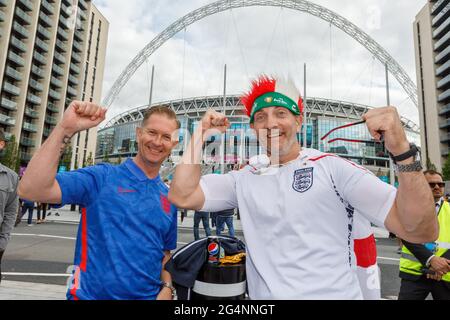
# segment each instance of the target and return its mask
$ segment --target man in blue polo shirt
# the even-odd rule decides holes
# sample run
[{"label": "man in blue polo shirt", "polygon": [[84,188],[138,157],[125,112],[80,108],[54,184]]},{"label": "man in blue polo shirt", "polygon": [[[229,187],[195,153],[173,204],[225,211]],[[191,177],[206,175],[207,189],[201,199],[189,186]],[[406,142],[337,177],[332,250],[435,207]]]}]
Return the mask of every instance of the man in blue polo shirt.
[{"label": "man in blue polo shirt", "polygon": [[36,201],[61,205],[76,204],[83,207],[75,250],[74,275],[66,297],[71,300],[100,299],[172,299],[174,294],[170,274],[162,268],[170,256],[170,250],[176,249],[177,228],[176,209],[167,199],[168,189],[159,176],[160,166],[177,143],[172,138],[179,126],[175,113],[170,108],[160,107],[150,109],[145,115],[141,127],[137,128],[138,155],[134,158],[126,160],[123,164],[116,166],[105,164],[89,167],[74,171],[56,174],[59,160],[65,146],[76,133],[96,126],[105,119],[106,110],[94,104],[86,102],[73,102],[65,112],[62,120],[55,128],[50,136],[33,157],[19,186],[19,193],[22,197]]}]

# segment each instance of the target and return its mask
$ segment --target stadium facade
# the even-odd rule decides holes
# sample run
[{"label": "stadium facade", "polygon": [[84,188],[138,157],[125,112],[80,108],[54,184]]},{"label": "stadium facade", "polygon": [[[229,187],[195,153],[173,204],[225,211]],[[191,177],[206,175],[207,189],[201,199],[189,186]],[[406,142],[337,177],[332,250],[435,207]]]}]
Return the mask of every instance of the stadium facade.
[{"label": "stadium facade", "polygon": [[[389,159],[383,145],[372,140],[364,124],[352,126],[335,131],[322,141],[321,138],[334,128],[360,120],[362,115],[371,108],[353,103],[309,97],[307,101],[307,146],[325,152],[334,153],[364,166],[379,176],[389,177]],[[248,119],[241,104],[238,96],[227,96],[224,108],[224,98],[219,96],[210,96],[156,103],[151,106],[169,106],[175,111],[181,124],[178,146],[172,151],[171,162],[176,163],[182,154],[191,134],[195,129],[198,121],[207,110],[211,108],[221,112],[225,112],[232,124],[224,136],[225,145],[221,147],[222,135],[217,135],[208,140],[203,160],[212,167],[211,171],[217,171],[219,164],[223,158],[229,169],[233,164],[246,162],[250,157],[263,152],[263,148],[258,143],[254,132],[250,129]],[[111,119],[103,128],[98,131],[96,155],[96,163],[107,161],[116,163],[135,155],[137,151],[136,134],[136,128],[140,125],[148,106],[146,105],[125,112]],[[402,118],[402,122],[410,141],[420,145],[419,127],[410,120]],[[299,135],[299,141],[303,144],[303,135]],[[360,139],[365,142],[355,142]],[[351,141],[339,140],[346,139]]]}]

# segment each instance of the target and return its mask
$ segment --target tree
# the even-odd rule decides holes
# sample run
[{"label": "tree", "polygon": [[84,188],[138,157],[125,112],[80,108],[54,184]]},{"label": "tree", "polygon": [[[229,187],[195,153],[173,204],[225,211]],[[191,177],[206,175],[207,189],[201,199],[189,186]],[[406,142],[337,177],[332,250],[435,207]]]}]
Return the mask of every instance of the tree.
[{"label": "tree", "polygon": [[427,156],[426,166],[426,170],[432,170],[437,171],[437,170],[436,166],[432,163],[430,159]]},{"label": "tree", "polygon": [[445,163],[442,170],[442,173],[444,177],[445,182],[446,181],[450,180],[450,154],[449,154]]},{"label": "tree", "polygon": [[111,162],[109,158],[109,153],[108,155],[107,151],[105,151],[103,157],[103,162],[105,163],[109,163]]},{"label": "tree", "polygon": [[85,162],[85,165],[83,166],[92,166],[94,165],[94,161],[92,152],[90,152]]},{"label": "tree", "polygon": [[64,152],[60,160],[59,166],[65,166],[67,171],[69,171],[71,166],[72,156],[72,146],[71,141],[65,148]]},{"label": "tree", "polygon": [[19,172],[20,164],[20,159],[19,154],[18,145],[16,141],[15,135],[12,135],[10,141],[6,143],[6,147],[3,151],[1,158],[1,163],[6,166],[12,170],[16,172]]}]

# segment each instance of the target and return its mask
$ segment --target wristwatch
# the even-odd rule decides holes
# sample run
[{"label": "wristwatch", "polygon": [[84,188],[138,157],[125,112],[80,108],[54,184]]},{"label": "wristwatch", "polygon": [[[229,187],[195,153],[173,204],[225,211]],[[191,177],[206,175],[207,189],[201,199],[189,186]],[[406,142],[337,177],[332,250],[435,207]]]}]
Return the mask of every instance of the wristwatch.
[{"label": "wristwatch", "polygon": [[166,282],[162,282],[161,285],[161,289],[163,289],[165,287],[170,289],[172,294],[172,298],[175,299],[176,299],[177,295],[176,293],[176,289],[172,286],[172,284]]},{"label": "wristwatch", "polygon": [[[394,170],[396,173],[405,172],[418,172],[422,171],[423,168],[421,163],[420,154],[418,147],[413,143],[410,143],[410,150],[402,154],[395,156],[391,153],[389,151],[389,156],[390,156],[394,163]],[[399,162],[407,159],[411,157],[414,157],[414,162],[409,164],[399,164],[396,162]]]}]

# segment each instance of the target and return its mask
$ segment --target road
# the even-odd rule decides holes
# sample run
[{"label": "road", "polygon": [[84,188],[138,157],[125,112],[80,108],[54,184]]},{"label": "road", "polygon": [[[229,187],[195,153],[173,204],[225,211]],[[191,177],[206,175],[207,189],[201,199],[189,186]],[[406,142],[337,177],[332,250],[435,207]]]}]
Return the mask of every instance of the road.
[{"label": "road", "polygon": [[[12,238],[4,255],[2,265],[2,272],[6,280],[65,285],[68,278],[66,274],[68,269],[73,263],[74,248],[78,225],[73,223],[49,222],[44,224],[28,227],[24,223],[14,229]],[[388,299],[396,299],[400,284],[398,273],[399,256],[396,252],[397,248],[396,241],[389,239],[382,238],[377,239],[378,261],[381,271],[381,289],[382,297]],[[179,228],[177,249],[185,245],[193,240],[192,230],[185,228]]]}]

